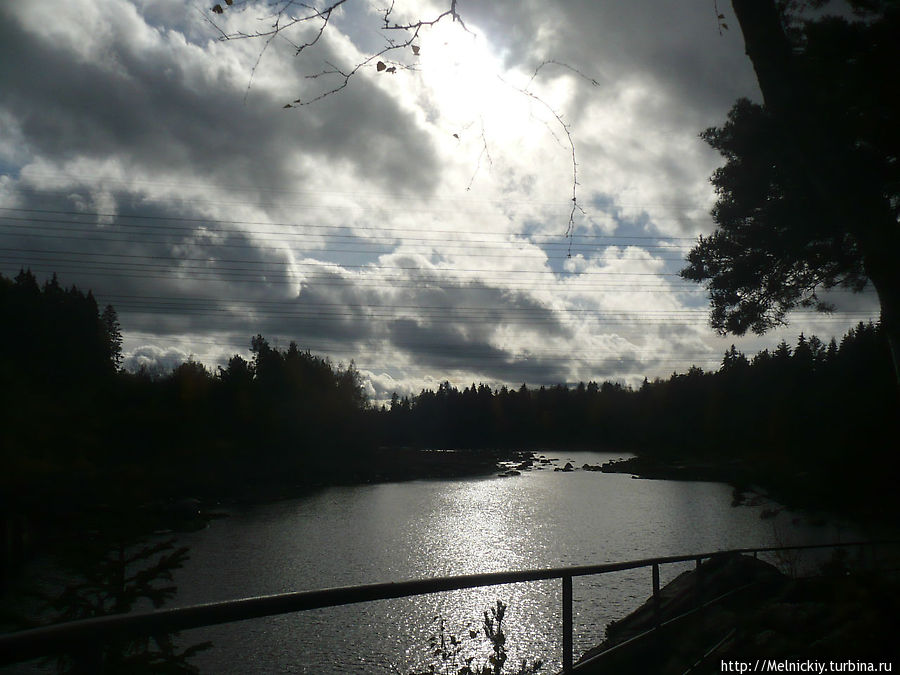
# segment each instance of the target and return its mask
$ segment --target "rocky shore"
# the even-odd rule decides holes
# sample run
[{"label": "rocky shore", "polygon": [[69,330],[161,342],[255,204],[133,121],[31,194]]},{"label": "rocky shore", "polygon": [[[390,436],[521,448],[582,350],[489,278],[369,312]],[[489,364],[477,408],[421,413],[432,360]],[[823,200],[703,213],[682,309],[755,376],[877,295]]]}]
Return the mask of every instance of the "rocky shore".
[{"label": "rocky shore", "polygon": [[[608,626],[604,642],[584,654],[579,661],[583,673],[624,675],[654,673],[661,675],[691,673],[722,673],[722,662],[754,662],[759,659],[792,662],[811,659],[889,662],[896,652],[894,626],[900,603],[900,584],[895,572],[849,571],[848,556],[837,553],[823,568],[820,576],[793,580],[771,565],[748,556],[730,555],[707,559],[698,570],[684,573],[661,589],[659,619],[652,596],[636,611]],[[672,621],[676,617],[697,608],[691,615]]]},{"label": "rocky shore", "polygon": [[614,460],[603,464],[600,469],[606,473],[627,473],[639,478],[652,479],[724,482],[734,484],[746,484],[749,480],[749,473],[743,463],[738,460],[726,462],[711,462],[680,460],[669,461],[645,456],[639,456],[626,459]]}]

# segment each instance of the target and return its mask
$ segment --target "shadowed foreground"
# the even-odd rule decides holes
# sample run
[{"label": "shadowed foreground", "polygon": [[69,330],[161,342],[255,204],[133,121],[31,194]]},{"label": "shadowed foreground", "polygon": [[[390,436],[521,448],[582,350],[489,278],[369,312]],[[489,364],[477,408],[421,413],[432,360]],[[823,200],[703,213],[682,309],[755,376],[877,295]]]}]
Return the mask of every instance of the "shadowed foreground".
[{"label": "shadowed foreground", "polygon": [[[605,674],[657,673],[661,675],[691,673],[722,673],[724,663],[742,662],[753,664],[762,659],[780,662],[830,661],[888,663],[896,652],[894,624],[900,605],[900,587],[894,572],[848,572],[845,558],[837,554],[823,569],[823,576],[792,580],[771,565],[748,556],[732,555],[707,561],[700,567],[701,587],[697,588],[698,572],[685,572],[661,589],[661,630],[653,631],[655,623],[653,598],[628,616],[608,627],[606,641],[584,654],[576,666],[578,673]],[[679,621],[666,622],[697,605],[698,595],[705,603],[731,591],[731,595]]]}]

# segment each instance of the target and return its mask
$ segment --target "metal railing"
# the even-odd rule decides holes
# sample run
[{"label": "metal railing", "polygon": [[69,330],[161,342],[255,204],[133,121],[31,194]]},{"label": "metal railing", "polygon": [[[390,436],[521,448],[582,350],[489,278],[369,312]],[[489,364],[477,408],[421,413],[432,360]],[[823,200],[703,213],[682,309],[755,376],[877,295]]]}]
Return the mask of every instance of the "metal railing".
[{"label": "metal railing", "polygon": [[660,625],[661,605],[659,569],[661,565],[694,561],[699,569],[701,561],[726,555],[807,550],[828,548],[869,547],[899,543],[892,541],[857,541],[822,544],[734,549],[696,554],[650,558],[614,563],[465,575],[285,593],[145,612],[102,616],[0,635],[0,666],[54,654],[85,651],[87,645],[101,645],[111,641],[150,636],[244,620],[344,605],[489,586],[555,579],[562,581],[562,662],[564,674],[573,672],[573,645],[572,578],[648,567],[652,567],[652,593],[656,624]]}]

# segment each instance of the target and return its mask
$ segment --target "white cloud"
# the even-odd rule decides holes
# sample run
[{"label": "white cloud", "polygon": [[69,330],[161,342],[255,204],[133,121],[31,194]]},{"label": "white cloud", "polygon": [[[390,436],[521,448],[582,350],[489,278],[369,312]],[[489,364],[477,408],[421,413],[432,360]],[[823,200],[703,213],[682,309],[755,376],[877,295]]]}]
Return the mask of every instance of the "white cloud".
[{"label": "white cloud", "polygon": [[179,349],[171,347],[163,348],[153,345],[144,345],[124,354],[122,365],[124,369],[130,372],[145,372],[151,376],[155,377],[168,375],[176,368],[189,359],[189,355]]},{"label": "white cloud", "polygon": [[[348,10],[337,15],[315,48],[298,58],[288,42],[274,39],[249,80],[263,43],[255,40],[221,41],[199,14],[179,1],[41,1],[3,5],[0,19],[0,206],[41,210],[8,212],[16,219],[0,230],[3,247],[21,252],[0,267],[8,275],[23,265],[87,288],[119,309],[131,363],[169,364],[191,353],[211,365],[245,348],[254,333],[360,364],[371,397],[414,392],[441,381],[534,384],[608,377],[630,382],[717,360],[723,344],[705,325],[702,296],[675,278],[682,237],[709,230],[712,194],[707,177],[719,160],[696,136],[703,127],[720,122],[735,96],[755,94],[752,71],[735,34],[719,38],[709,3],[647,3],[614,8],[597,2],[502,1],[461,6],[474,37],[447,20],[421,34],[419,58],[408,52],[396,58],[419,68],[390,74],[363,66],[344,90],[303,108],[283,109],[284,103],[323,92],[340,80],[306,77],[334,64],[347,69],[382,44],[373,32],[378,14]],[[559,115],[574,139],[579,176],[576,239],[564,238],[572,205],[572,149]],[[219,19],[224,30],[257,30],[259,12],[229,10]],[[447,3],[398,3],[398,16],[436,16]],[[552,58],[578,70],[550,63],[530,82],[534,68]],[[844,324],[807,324],[840,333]]]}]

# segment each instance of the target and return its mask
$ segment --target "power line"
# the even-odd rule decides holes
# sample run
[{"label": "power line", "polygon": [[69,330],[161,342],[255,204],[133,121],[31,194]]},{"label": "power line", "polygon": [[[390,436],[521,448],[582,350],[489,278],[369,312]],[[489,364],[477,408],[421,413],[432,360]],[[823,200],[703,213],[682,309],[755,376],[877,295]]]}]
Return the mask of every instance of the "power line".
[{"label": "power line", "polygon": [[[289,270],[268,268],[300,267],[321,270],[334,266],[344,270],[421,272],[435,275],[440,272],[459,273],[490,273],[494,275],[518,274],[533,275],[552,275],[565,280],[590,276],[628,276],[679,277],[677,273],[607,271],[597,270],[574,272],[548,270],[504,269],[498,270],[457,267],[443,268],[439,267],[429,268],[418,266],[359,264],[346,264],[329,261],[262,261],[146,255],[78,252],[47,251],[36,249],[20,249],[0,248],[0,251],[10,251],[15,254],[30,254],[37,257],[0,254],[0,261],[26,264],[30,261],[109,269],[114,266],[118,269],[160,269],[181,272],[199,270],[206,272],[237,272],[249,274],[290,274]],[[79,260],[53,256],[54,253],[65,253],[72,256],[88,256],[113,259],[109,260]],[[223,266],[219,263],[256,265],[258,269],[251,267],[233,267]],[[159,260],[178,264],[168,265],[159,262],[135,262],[135,260]],[[183,262],[208,263],[204,265],[187,265]]]},{"label": "power line", "polygon": [[[432,251],[438,244],[441,250],[467,251],[474,247],[481,251],[485,248],[504,251],[501,256],[471,252],[465,254],[477,257],[508,257],[515,252],[532,252],[525,246],[537,247],[544,251],[589,252],[633,248],[642,250],[689,251],[689,246],[624,243],[573,243],[554,241],[541,242],[533,241],[476,240],[425,238],[370,237],[364,238],[350,234],[319,234],[316,238],[330,243],[331,249],[336,252],[363,253],[391,253],[400,245],[405,249],[416,248]],[[140,232],[141,238],[129,237],[130,232],[99,231],[95,228],[90,229],[70,227],[43,226],[38,231],[33,226],[0,223],[0,230],[23,230],[24,238],[59,239],[87,242],[104,241],[115,243],[154,244],[174,244],[178,241],[157,229],[170,229],[165,227],[137,226],[143,228],[152,228],[145,232]],[[260,242],[250,243],[230,243],[215,241],[203,241],[202,246],[213,248],[243,248],[255,250],[286,251],[288,245],[266,246]],[[260,231],[254,232],[232,230],[222,231],[205,229],[201,231],[174,228],[179,234],[187,232],[192,236],[223,232],[272,236],[278,233]],[[685,255],[674,257],[654,256],[653,260],[685,261]],[[614,259],[647,260],[646,256],[620,255]],[[373,248],[362,251],[342,248],[336,246],[367,246]],[[278,234],[279,238],[294,237],[306,237],[305,233]],[[546,256],[550,259],[564,259],[572,256]],[[73,234],[89,234],[90,238],[73,236]],[[49,232],[62,232],[67,234],[46,234]],[[0,215],[0,221],[6,219]]]},{"label": "power line", "polygon": [[[460,205],[477,205],[494,210],[511,205],[558,208],[569,208],[570,200],[540,200],[506,197],[493,199],[472,197],[470,193],[465,195],[439,196],[430,195],[425,198],[407,193],[396,193],[330,190],[325,189],[303,190],[257,186],[227,186],[220,184],[165,183],[152,181],[111,179],[104,177],[93,176],[95,183],[100,183],[102,187],[117,183],[129,188],[133,185],[153,185],[201,190],[207,192],[221,190],[230,194],[237,192],[259,193],[264,192],[315,197],[317,201],[288,202],[283,199],[276,201],[251,200],[227,201],[220,199],[191,199],[179,195],[179,202],[200,204],[279,205],[332,208],[359,208],[358,203],[340,204],[333,198],[349,197],[355,200],[362,198],[387,201],[391,203],[404,202],[420,205],[423,201],[445,205],[457,213]],[[618,202],[596,208],[604,213],[610,210],[660,208],[689,211],[709,208],[696,203],[680,202],[642,202]],[[71,196],[72,188],[57,190],[18,185],[11,189],[26,194]],[[321,204],[322,197],[331,197],[329,203]],[[89,174],[80,174],[79,179],[92,178]],[[407,207],[395,211],[408,212],[415,211]],[[442,212],[442,209],[423,209],[427,211]],[[63,174],[51,177],[72,178]]]},{"label": "power line", "polygon": [[[356,225],[350,226],[342,225],[315,224],[262,221],[251,221],[205,218],[191,218],[180,216],[163,216],[143,214],[112,213],[5,207],[0,207],[0,211],[88,217],[96,219],[131,219],[155,222],[173,222],[199,224],[261,226],[276,227],[303,228],[319,230],[349,229],[365,231],[388,232],[424,232],[442,234],[465,234],[482,235],[486,234],[484,230],[470,230],[405,227],[387,227]],[[660,235],[619,235],[581,234],[575,233],[570,237],[582,239],[623,239],[681,241],[696,241],[696,237],[675,237]],[[535,236],[559,239],[558,235],[520,232],[502,234],[525,237]],[[70,221],[79,224],[98,224],[84,221]],[[24,217],[5,217],[9,219],[24,220]],[[240,228],[226,231],[242,233]]]},{"label": "power line", "polygon": [[[446,255],[470,258],[531,259],[538,262],[566,260],[584,251],[605,250],[610,247],[598,246],[578,246],[568,247],[552,244],[550,252],[558,251],[566,254],[550,255],[538,244],[532,244],[540,248],[528,248],[510,243],[509,247],[494,245],[490,246],[462,244],[442,244],[439,248],[425,244],[400,244],[402,251],[383,244],[371,244],[365,241],[351,242],[338,242],[322,249],[310,247],[306,253],[321,252],[328,254],[354,254],[377,255],[393,254]],[[149,244],[172,245],[179,244],[170,239],[156,240],[152,239],[118,238],[114,236],[93,236],[89,239],[67,235],[54,235],[32,232],[27,236],[43,239],[61,239],[96,245],[96,242],[127,243],[145,246]],[[286,246],[267,246],[248,244],[230,244],[219,242],[189,242],[193,246],[208,248],[235,248],[256,251],[263,250],[296,253]],[[665,261],[685,263],[685,256],[672,257],[629,255],[618,255],[610,261],[633,260],[647,262]],[[12,250],[83,255],[88,253],[74,250],[7,248],[1,250]],[[175,260],[215,260],[215,258],[188,258],[173,256],[156,256],[148,255],[141,257]],[[284,261],[239,261],[253,264],[271,264],[275,265],[292,264]],[[364,249],[339,248],[351,246],[372,246]],[[499,250],[503,253],[485,253],[485,249]],[[132,257],[127,254],[106,254],[122,257]],[[516,242],[523,245],[527,242]]]},{"label": "power line", "polygon": [[[510,315],[542,318],[548,315],[572,315],[576,318],[595,318],[607,320],[633,320],[637,317],[672,320],[708,317],[708,309],[656,309],[650,308],[626,310],[536,306],[524,307],[505,305],[494,307],[482,307],[443,305],[319,302],[299,302],[296,298],[279,301],[227,300],[228,307],[216,307],[209,305],[222,300],[217,298],[108,295],[107,299],[123,309],[136,313],[188,310],[192,313],[231,314],[239,309],[257,316],[314,317],[325,316],[356,317],[360,314],[351,310],[368,310],[367,317],[408,318],[407,312],[415,312],[415,318],[464,318],[493,320],[500,315],[506,320]],[[811,310],[797,310],[794,314],[828,320],[843,320],[847,318],[872,316],[870,311],[852,310],[836,312],[827,315]]]},{"label": "power line", "polygon": [[[479,277],[450,279],[433,275],[420,277],[376,275],[348,278],[314,273],[295,278],[285,274],[264,274],[260,272],[242,274],[226,273],[212,269],[181,276],[173,275],[175,270],[161,266],[154,270],[141,270],[131,266],[116,268],[110,265],[69,262],[11,260],[0,255],[0,263],[12,264],[11,270],[26,268],[34,272],[75,274],[86,273],[90,279],[103,277],[133,280],[142,279],[154,279],[175,282],[189,281],[193,283],[221,284],[230,289],[235,285],[310,287],[369,289],[383,290],[387,287],[391,289],[440,290],[466,291],[476,293],[491,291],[520,292],[549,290],[545,280],[527,279],[514,283],[508,278]],[[680,286],[658,283],[617,281],[604,283],[588,283],[563,279],[562,283],[552,288],[553,295],[590,294],[599,292],[629,294],[640,293],[663,294],[702,294],[707,291],[686,281]],[[829,289],[829,293],[852,294],[852,289]],[[533,274],[554,274],[550,272],[538,271]],[[529,272],[511,270],[503,272]]]},{"label": "power line", "polygon": [[[219,271],[227,273],[259,274],[288,276],[288,272],[281,270],[256,270],[248,268],[194,265],[163,265],[159,263],[143,263],[117,260],[122,258],[135,259],[162,259],[177,262],[183,261],[212,263],[225,262],[206,258],[185,258],[146,256],[131,254],[73,253],[73,255],[86,255],[116,259],[109,262],[70,259],[48,256],[47,252],[35,249],[14,249],[4,248],[0,250],[29,253],[43,257],[36,259],[40,263],[55,263],[92,268],[108,269],[112,266],[118,269],[154,269],[172,271],[184,271],[213,273]],[[423,268],[418,266],[357,264],[344,264],[327,261],[306,262],[297,261],[288,263],[275,263],[279,266],[285,265],[321,269],[331,265],[345,269],[354,269],[366,271],[411,271],[432,273],[447,272],[510,274],[552,275],[561,277],[602,276],[679,277],[678,273],[648,272],[588,271],[575,273],[557,272],[550,270],[529,270],[515,269],[499,270],[479,268]],[[0,255],[0,260],[16,263],[22,258],[9,255]],[[254,264],[269,265],[267,261]],[[255,261],[234,261],[252,263]]]}]

